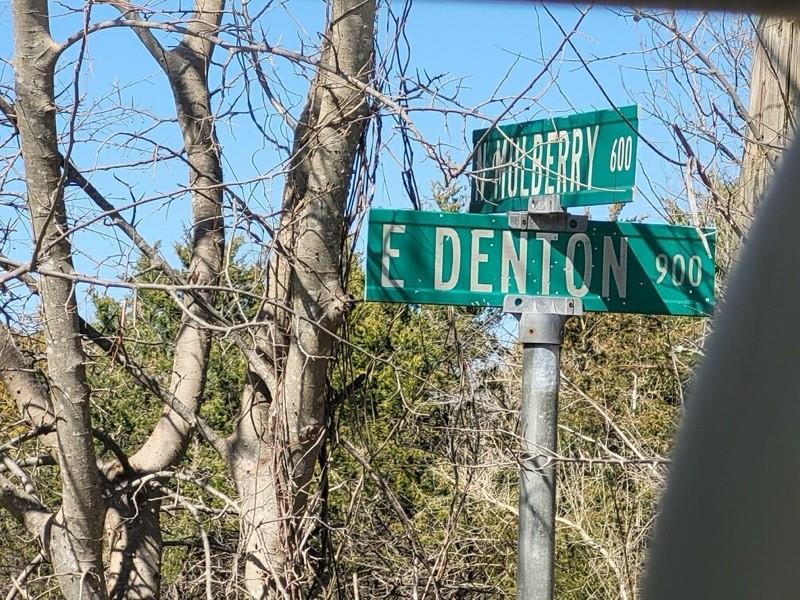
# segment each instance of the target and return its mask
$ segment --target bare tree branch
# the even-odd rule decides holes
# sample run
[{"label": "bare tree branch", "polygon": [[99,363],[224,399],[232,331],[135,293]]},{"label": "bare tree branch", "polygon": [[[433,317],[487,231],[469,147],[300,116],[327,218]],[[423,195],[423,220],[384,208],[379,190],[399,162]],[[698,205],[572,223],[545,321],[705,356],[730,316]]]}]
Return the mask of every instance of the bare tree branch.
[{"label": "bare tree branch", "polygon": [[43,534],[44,526],[52,516],[49,510],[30,494],[18,488],[2,474],[0,474],[0,507],[9,511],[12,516],[25,526],[28,531],[34,535],[39,536]]}]

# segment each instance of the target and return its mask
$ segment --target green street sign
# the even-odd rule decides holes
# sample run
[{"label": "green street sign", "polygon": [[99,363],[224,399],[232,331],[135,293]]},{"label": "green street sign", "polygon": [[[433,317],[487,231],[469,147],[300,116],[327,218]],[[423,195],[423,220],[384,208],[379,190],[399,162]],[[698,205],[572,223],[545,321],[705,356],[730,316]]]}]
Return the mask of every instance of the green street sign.
[{"label": "green street sign", "polygon": [[631,202],[635,178],[637,145],[638,109],[635,105],[613,110],[605,110],[473,131],[474,157],[470,212],[493,213],[527,209],[530,197],[555,194],[560,197],[562,207]]},{"label": "green street sign", "polygon": [[710,316],[714,307],[714,266],[715,230],[670,225],[589,221],[585,231],[527,231],[508,229],[508,216],[399,210],[373,209],[369,213],[366,277],[366,299],[373,301],[426,304],[501,306],[507,294],[582,298],[584,310],[667,315]]}]

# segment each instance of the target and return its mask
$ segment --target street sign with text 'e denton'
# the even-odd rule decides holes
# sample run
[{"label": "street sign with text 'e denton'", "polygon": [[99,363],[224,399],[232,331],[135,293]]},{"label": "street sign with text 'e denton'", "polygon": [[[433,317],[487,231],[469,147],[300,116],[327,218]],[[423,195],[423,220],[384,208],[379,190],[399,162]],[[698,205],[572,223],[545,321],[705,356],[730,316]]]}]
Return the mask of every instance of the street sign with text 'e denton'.
[{"label": "street sign with text 'e denton'", "polygon": [[714,307],[714,230],[671,225],[589,221],[585,232],[524,231],[508,229],[508,215],[493,215],[372,209],[369,214],[366,277],[366,299],[372,301],[431,304],[502,306],[505,295],[580,297],[585,310],[662,315],[710,316]]},{"label": "street sign with text 'e denton'", "polygon": [[562,207],[580,206],[631,202],[636,168],[638,109],[636,105],[609,110],[604,110],[473,131],[474,156],[470,212],[495,213],[527,209],[530,197],[555,194],[560,196]]}]

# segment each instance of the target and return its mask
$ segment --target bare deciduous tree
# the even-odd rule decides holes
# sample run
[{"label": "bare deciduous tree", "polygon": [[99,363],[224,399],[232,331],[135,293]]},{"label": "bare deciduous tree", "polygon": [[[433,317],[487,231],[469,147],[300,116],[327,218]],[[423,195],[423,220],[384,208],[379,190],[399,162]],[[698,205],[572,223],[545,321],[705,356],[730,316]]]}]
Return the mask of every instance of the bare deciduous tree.
[{"label": "bare deciduous tree", "polygon": [[[61,503],[55,513],[2,475],[1,503],[41,541],[64,596],[71,598],[145,598],[159,595],[162,534],[159,522],[161,489],[140,484],[146,478],[175,468],[187,449],[193,429],[198,427],[225,460],[241,495],[246,589],[255,598],[283,593],[298,597],[308,528],[308,490],[326,427],[324,406],[333,337],[351,305],[340,280],[346,233],[345,208],[356,151],[370,116],[366,92],[372,80],[375,2],[333,1],[318,59],[304,59],[317,72],[297,125],[266,294],[254,336],[228,332],[248,359],[248,379],[236,428],[227,440],[198,423],[213,330],[226,331],[231,325],[212,306],[224,267],[223,172],[208,77],[225,9],[224,0],[198,0],[186,23],[151,20],[140,9],[124,1],[112,2],[121,18],[101,25],[90,24],[91,4],[85,6],[85,28],[60,45],[51,36],[47,0],[20,0],[14,3],[16,85],[14,101],[1,106],[18,134],[25,170],[25,191],[35,246],[26,264],[10,271],[11,278],[38,271],[35,289],[41,300],[48,388],[35,380],[9,329],[2,329],[3,380],[18,404],[20,415],[35,429],[60,467]],[[186,275],[178,274],[107,199],[82,176],[71,160],[78,107],[78,75],[90,32],[105,27],[129,26],[161,69],[169,83],[182,136],[192,210],[192,231]],[[167,403],[164,412],[140,447],[128,457],[121,453],[101,464],[94,450],[90,400],[81,335],[92,329],[78,317],[70,229],[64,194],[66,185],[78,185],[168,281],[169,293],[184,313],[176,336],[169,386],[165,387],[122,358],[123,365]],[[59,148],[55,83],[58,58],[73,44],[81,45],[74,82],[76,93],[66,151]],[[154,32],[157,28],[182,34],[177,46],[167,49]],[[109,556],[103,556],[104,530]],[[109,341],[95,335],[102,348]]]}]

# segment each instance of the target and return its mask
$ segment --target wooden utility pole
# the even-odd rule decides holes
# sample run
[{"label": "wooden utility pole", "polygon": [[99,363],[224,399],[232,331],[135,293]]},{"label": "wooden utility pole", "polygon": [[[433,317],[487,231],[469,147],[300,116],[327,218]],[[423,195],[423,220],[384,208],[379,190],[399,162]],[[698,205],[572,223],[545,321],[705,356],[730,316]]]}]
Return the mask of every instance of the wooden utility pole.
[{"label": "wooden utility pole", "polygon": [[800,18],[787,19],[761,16],[757,23],[755,34],[752,70],[748,128],[745,140],[741,182],[742,195],[741,212],[741,224],[748,228],[755,214],[761,198],[776,165],[791,139],[796,126],[800,101]]}]

